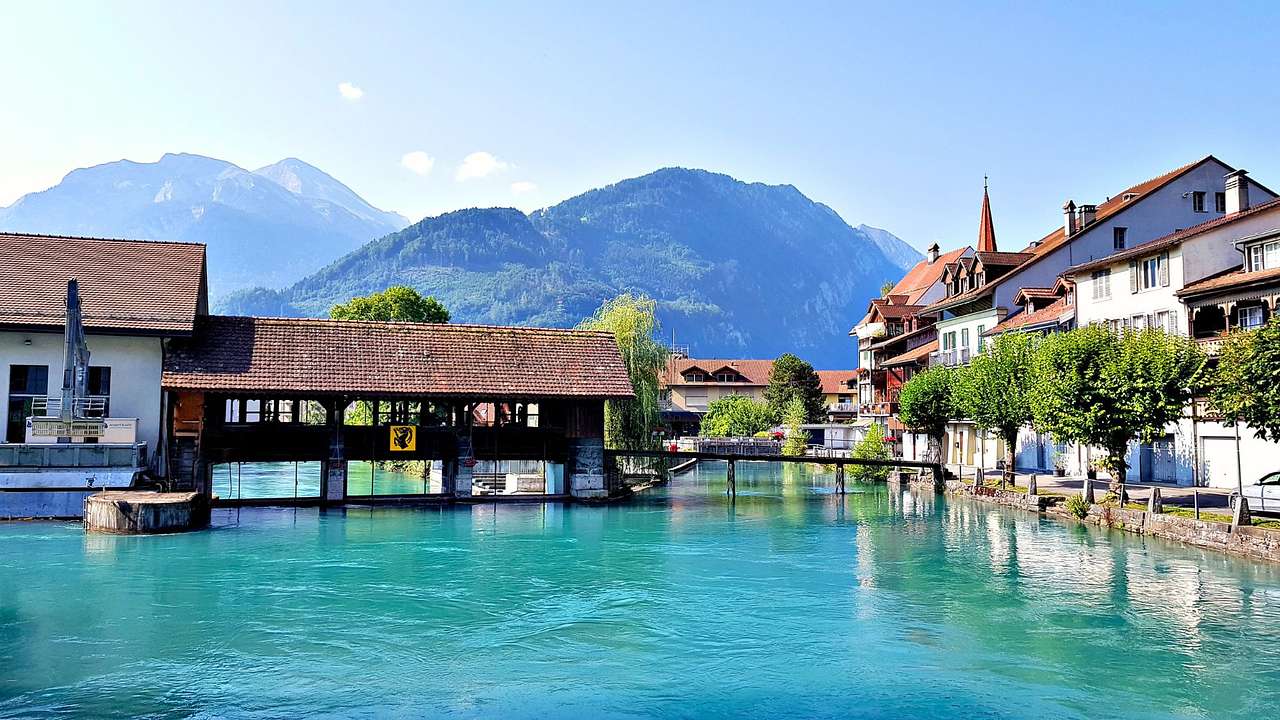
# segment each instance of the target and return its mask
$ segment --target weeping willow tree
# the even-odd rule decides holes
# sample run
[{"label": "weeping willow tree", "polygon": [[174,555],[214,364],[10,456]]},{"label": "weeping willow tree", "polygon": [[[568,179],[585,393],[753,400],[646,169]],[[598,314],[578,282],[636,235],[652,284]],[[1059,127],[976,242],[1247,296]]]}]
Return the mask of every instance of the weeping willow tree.
[{"label": "weeping willow tree", "polygon": [[659,377],[668,359],[668,350],[653,338],[657,327],[655,301],[645,296],[626,293],[607,301],[589,318],[580,323],[579,329],[600,330],[612,333],[620,351],[635,394],[634,398],[608,401],[605,408],[605,446],[616,449],[655,449],[659,443],[655,431],[660,427],[660,400]]}]

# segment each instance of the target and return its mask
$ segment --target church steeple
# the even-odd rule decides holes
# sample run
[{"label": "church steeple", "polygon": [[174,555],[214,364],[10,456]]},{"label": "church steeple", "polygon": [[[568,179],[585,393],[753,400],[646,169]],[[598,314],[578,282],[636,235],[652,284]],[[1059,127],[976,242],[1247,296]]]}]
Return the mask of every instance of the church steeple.
[{"label": "church steeple", "polygon": [[997,250],[996,239],[990,206],[987,184],[987,177],[984,175],[984,190],[977,246],[979,252]]}]

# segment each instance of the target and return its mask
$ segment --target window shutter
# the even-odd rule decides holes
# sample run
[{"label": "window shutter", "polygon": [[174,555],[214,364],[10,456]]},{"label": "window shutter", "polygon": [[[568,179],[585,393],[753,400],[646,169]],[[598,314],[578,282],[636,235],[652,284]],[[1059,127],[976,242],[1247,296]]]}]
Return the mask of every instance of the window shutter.
[{"label": "window shutter", "polygon": [[1169,256],[1168,252],[1164,252],[1159,255],[1158,265],[1159,267],[1159,276],[1161,286],[1167,287],[1170,283],[1169,270]]},{"label": "window shutter", "polygon": [[1172,335],[1179,335],[1177,323],[1177,313],[1176,308],[1172,310],[1168,311],[1167,319],[1168,323],[1168,332]]},{"label": "window shutter", "polygon": [[1138,293],[1138,266],[1136,261],[1130,260],[1128,264],[1129,270],[1130,292],[1134,294]]}]

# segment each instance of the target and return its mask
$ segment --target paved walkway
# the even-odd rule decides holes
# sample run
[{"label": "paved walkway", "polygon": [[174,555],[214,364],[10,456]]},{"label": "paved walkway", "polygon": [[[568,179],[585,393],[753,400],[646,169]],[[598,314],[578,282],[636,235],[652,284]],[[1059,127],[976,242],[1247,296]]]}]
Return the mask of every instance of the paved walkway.
[{"label": "paved walkway", "polygon": [[[1171,485],[1160,485],[1162,500],[1165,504],[1190,508],[1194,506],[1198,494],[1201,510],[1229,511],[1229,499],[1231,491],[1227,489],[1199,487],[1184,487]],[[1040,492],[1068,494],[1080,494],[1085,478],[1077,476],[1058,477],[1051,473],[1034,473],[1037,477],[1037,487]],[[1150,492],[1147,487],[1128,485],[1127,492],[1132,502],[1146,502]],[[1026,486],[1032,473],[1018,471],[1015,475],[1015,484],[1022,487]],[[975,467],[963,467],[963,478],[971,482],[979,469]],[[989,469],[985,473],[986,482],[999,481],[1000,471]],[[1095,483],[1095,492],[1105,493],[1109,482],[1105,479]],[[955,473],[956,465],[948,465],[948,470]]]}]

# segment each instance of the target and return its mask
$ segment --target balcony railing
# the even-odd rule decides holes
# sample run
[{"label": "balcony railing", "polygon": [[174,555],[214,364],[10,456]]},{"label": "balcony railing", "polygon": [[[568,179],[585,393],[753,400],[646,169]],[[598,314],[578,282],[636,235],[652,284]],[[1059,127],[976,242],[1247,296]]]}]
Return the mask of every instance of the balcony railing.
[{"label": "balcony railing", "polygon": [[1207,356],[1214,357],[1220,353],[1224,338],[1220,336],[1214,336],[1205,338],[1197,338],[1196,342],[1200,348]]},{"label": "balcony railing", "polygon": [[837,413],[855,413],[859,412],[860,403],[852,402],[837,402],[828,404],[827,408],[828,412]]},{"label": "balcony railing", "polygon": [[960,348],[958,349],[936,351],[930,354],[929,359],[929,364],[934,365],[955,366],[968,364],[970,360],[970,352],[969,348]]},{"label": "balcony railing", "polygon": [[[108,396],[87,396],[75,399],[72,410],[75,417],[103,417],[106,409]],[[32,398],[32,414],[36,416],[55,416],[61,413],[61,396],[42,396]]]}]

